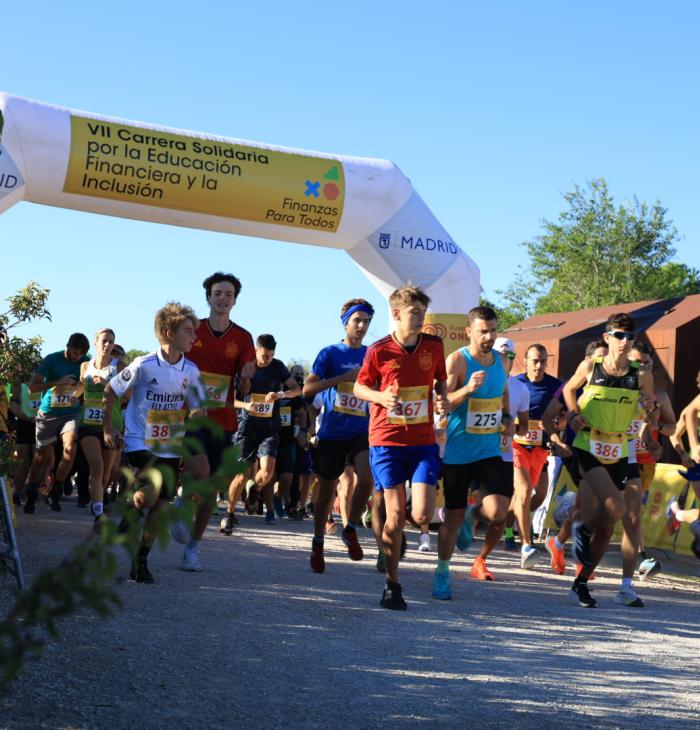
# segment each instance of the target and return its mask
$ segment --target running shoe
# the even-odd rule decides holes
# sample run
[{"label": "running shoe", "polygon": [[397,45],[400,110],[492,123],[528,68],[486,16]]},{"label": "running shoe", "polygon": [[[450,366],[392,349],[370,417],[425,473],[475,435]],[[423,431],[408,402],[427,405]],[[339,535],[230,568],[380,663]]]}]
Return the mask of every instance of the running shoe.
[{"label": "running shoe", "polygon": [[508,537],[504,538],[504,549],[508,551],[517,551],[518,547],[517,548],[517,543],[515,537]]},{"label": "running shoe", "polygon": [[17,494],[13,494],[12,498],[13,504],[13,505],[18,507],[23,505],[22,504],[21,497]]},{"label": "running shoe", "polygon": [[324,545],[315,541],[312,541],[312,551],[310,559],[310,565],[312,570],[317,573],[323,573],[325,570]]},{"label": "running shoe", "polygon": [[347,546],[350,559],[354,561],[358,561],[362,560],[364,556],[363,551],[360,545],[357,536],[356,528],[345,527],[342,532],[341,537],[343,543]]},{"label": "running shoe", "polygon": [[251,489],[245,502],[245,510],[248,515],[252,515],[256,514],[258,506],[258,501],[257,494],[255,489]]},{"label": "running shoe", "polygon": [[471,570],[471,576],[477,580],[486,581],[493,581],[494,577],[487,567],[485,561],[481,557],[477,557],[474,561]]},{"label": "running shoe", "polygon": [[431,539],[429,533],[420,533],[418,540],[418,551],[423,552],[430,552],[431,548]]},{"label": "running shoe", "polygon": [[561,549],[556,547],[555,538],[554,536],[548,538],[545,544],[548,551],[551,557],[550,567],[555,574],[562,575],[565,573],[566,565],[566,560],[564,548]]},{"label": "running shoe", "polygon": [[295,521],[302,521],[303,517],[299,509],[293,508],[288,513],[288,519]]},{"label": "running shoe", "polygon": [[655,575],[662,571],[662,566],[660,562],[654,558],[646,558],[639,564],[639,580],[643,581],[651,579]]},{"label": "running shoe", "polygon": [[666,516],[667,520],[666,527],[667,533],[671,535],[675,534],[680,528],[680,522],[676,519],[675,514],[681,508],[678,502],[678,498],[674,496],[669,501],[666,511]]},{"label": "running shoe", "polygon": [[283,503],[281,497],[275,495],[274,500],[274,510],[276,515],[279,519],[283,519],[285,513]]},{"label": "running shoe", "polygon": [[582,521],[576,521],[572,523],[571,534],[576,558],[581,565],[590,566],[593,561],[590,550],[590,544],[591,534],[586,528]]},{"label": "running shoe", "polygon": [[640,608],[644,607],[644,603],[630,586],[629,588],[621,588],[615,597],[615,603],[621,604],[629,607]]},{"label": "running shoe", "polygon": [[150,573],[146,560],[141,560],[136,564],[132,565],[129,575],[128,580],[134,582],[147,584],[151,584],[155,583],[153,575]]},{"label": "running shoe", "polygon": [[434,585],[432,593],[432,597],[439,600],[451,600],[450,576],[448,571],[440,571],[436,569],[434,576]]},{"label": "running shoe", "polygon": [[372,513],[370,508],[366,508],[361,518],[361,522],[366,529],[371,529],[372,519]]},{"label": "running shoe", "polygon": [[537,562],[538,556],[538,551],[533,545],[524,545],[521,551],[521,569],[528,570],[532,570]]},{"label": "running shoe", "polygon": [[380,604],[383,608],[394,610],[406,611],[407,607],[407,604],[402,595],[402,588],[399,583],[387,582],[387,585],[383,592]]},{"label": "running shoe", "polygon": [[457,548],[462,552],[466,551],[473,543],[474,524],[473,515],[473,506],[468,506],[466,510],[464,519],[457,533],[456,544]]},{"label": "running shoe", "polygon": [[265,517],[265,524],[270,525],[276,525],[276,521],[275,512],[273,511],[268,510]]},{"label": "running shoe", "polygon": [[34,514],[36,510],[36,500],[32,501],[28,499],[24,506],[23,510],[25,514]]},{"label": "running shoe", "polygon": [[235,516],[230,513],[221,520],[220,527],[220,532],[225,535],[229,536],[233,533],[235,522]]},{"label": "running shoe", "polygon": [[405,556],[407,549],[407,542],[406,533],[402,532],[400,551],[399,559],[402,560]]},{"label": "running shoe", "polygon": [[325,535],[334,535],[337,533],[338,525],[336,521],[332,518],[327,521],[325,528]]},{"label": "running shoe", "polygon": [[386,560],[384,552],[380,549],[376,562],[376,567],[377,571],[383,574],[386,570]]},{"label": "running shoe", "polygon": [[60,502],[60,498],[57,496],[52,494],[48,499],[48,503],[51,511],[57,512],[61,512],[62,508]]},{"label": "running shoe", "polygon": [[700,520],[697,520],[690,524],[690,528],[694,536],[693,542],[691,544],[691,548],[696,558],[700,559]]},{"label": "running shoe", "polygon": [[577,583],[574,583],[569,592],[570,600],[581,607],[590,608],[594,608],[598,605],[596,599],[591,596],[588,586],[585,582],[581,582]]},{"label": "running shoe", "polygon": [[200,560],[198,546],[191,549],[185,548],[183,552],[181,566],[182,570],[190,572],[198,572],[202,571],[202,566]]}]

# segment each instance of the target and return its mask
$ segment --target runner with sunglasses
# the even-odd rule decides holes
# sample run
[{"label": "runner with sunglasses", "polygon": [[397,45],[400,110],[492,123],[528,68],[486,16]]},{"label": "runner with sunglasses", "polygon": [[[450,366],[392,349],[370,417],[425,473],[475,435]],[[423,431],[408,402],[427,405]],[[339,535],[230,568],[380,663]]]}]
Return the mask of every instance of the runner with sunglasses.
[{"label": "runner with sunglasses", "polygon": [[[581,518],[572,525],[575,554],[583,568],[575,580],[570,593],[572,600],[582,607],[595,607],[597,602],[588,589],[588,579],[606,551],[616,523],[624,515],[625,505],[624,493],[628,476],[628,445],[627,432],[640,402],[648,414],[654,410],[653,387],[650,373],[640,371],[637,363],[631,362],[628,356],[635,338],[633,319],[625,312],[608,317],[603,337],[609,349],[605,357],[582,361],[574,374],[564,387],[563,394],[568,408],[567,421],[576,433],[573,445],[575,465],[581,476],[580,494]],[[575,395],[580,387],[585,388],[580,398]]]}]

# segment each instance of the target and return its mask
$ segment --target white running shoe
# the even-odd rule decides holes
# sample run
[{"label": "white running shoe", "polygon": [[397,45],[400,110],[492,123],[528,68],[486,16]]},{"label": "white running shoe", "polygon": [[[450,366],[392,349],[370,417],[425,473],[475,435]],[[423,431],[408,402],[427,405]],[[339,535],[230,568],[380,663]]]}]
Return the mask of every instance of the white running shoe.
[{"label": "white running shoe", "polygon": [[202,566],[200,560],[198,546],[193,549],[184,549],[182,559],[182,564],[181,566],[183,570],[191,572],[198,572],[202,571]]},{"label": "white running shoe", "polygon": [[533,569],[538,559],[538,552],[536,548],[531,545],[523,545],[521,552],[521,568],[527,570]]},{"label": "white running shoe", "polygon": [[429,552],[431,549],[431,539],[429,533],[420,533],[418,540],[418,550],[421,552]]}]

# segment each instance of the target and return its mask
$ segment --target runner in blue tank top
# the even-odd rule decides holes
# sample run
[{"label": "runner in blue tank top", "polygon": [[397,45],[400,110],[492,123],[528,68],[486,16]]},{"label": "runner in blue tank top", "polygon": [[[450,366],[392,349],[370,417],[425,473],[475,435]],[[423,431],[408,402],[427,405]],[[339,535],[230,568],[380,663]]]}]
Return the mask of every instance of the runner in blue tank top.
[{"label": "runner in blue tank top", "polygon": [[[438,533],[438,563],[435,575],[433,597],[443,600],[451,598],[449,579],[449,564],[456,543],[459,550],[466,550],[472,542],[474,516],[490,523],[481,555],[474,562],[471,572],[472,576],[481,580],[493,579],[485,564],[485,558],[501,538],[513,489],[513,484],[501,458],[500,437],[502,427],[509,436],[514,429],[509,410],[507,382],[507,356],[493,351],[498,325],[497,316],[492,308],[479,306],[469,311],[466,332],[470,344],[447,357],[448,397],[452,411],[449,417],[443,471],[443,484],[445,499],[445,518]],[[473,480],[478,483],[482,501],[480,505],[467,509],[468,489]]]}]

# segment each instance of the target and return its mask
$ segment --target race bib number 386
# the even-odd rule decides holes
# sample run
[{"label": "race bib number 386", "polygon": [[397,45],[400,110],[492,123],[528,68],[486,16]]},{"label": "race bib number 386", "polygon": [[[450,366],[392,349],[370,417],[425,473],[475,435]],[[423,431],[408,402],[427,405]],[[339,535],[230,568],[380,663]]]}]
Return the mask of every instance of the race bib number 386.
[{"label": "race bib number 386", "polygon": [[468,408],[466,422],[466,431],[471,434],[492,434],[500,432],[502,409],[502,397],[495,398],[470,398],[468,402]]},{"label": "race bib number 386", "polygon": [[595,429],[591,429],[590,436],[590,453],[598,459],[602,463],[610,464],[619,461],[624,455],[623,445],[626,439],[625,434],[609,433]]}]

